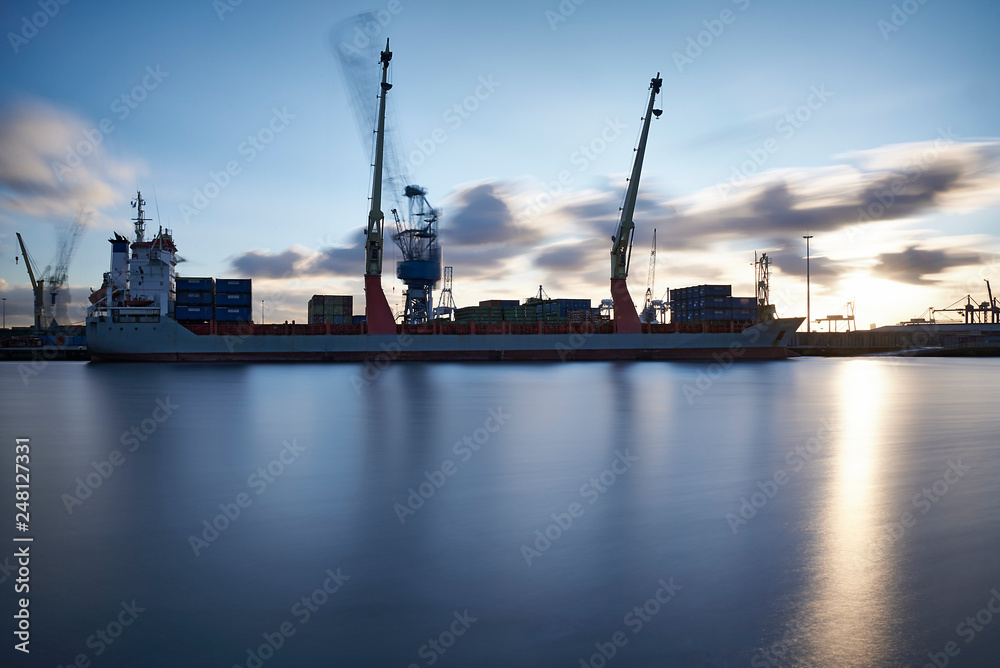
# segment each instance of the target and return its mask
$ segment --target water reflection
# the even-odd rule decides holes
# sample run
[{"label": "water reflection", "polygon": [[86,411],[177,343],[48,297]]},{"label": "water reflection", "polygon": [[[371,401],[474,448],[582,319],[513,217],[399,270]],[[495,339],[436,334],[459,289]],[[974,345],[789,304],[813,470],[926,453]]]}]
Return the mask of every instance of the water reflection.
[{"label": "water reflection", "polygon": [[816,436],[805,445],[809,451],[818,450],[818,458],[806,466],[829,467],[819,478],[826,481],[825,489],[817,493],[817,545],[808,560],[809,577],[800,632],[807,638],[808,660],[799,665],[860,666],[883,665],[892,650],[891,640],[898,626],[895,586],[898,564],[891,550],[876,554],[871,548],[885,531],[884,504],[885,487],[881,482],[884,458],[881,449],[888,427],[883,405],[889,384],[896,381],[883,364],[868,360],[856,360],[842,366],[833,386],[839,406],[832,430],[818,429]]}]

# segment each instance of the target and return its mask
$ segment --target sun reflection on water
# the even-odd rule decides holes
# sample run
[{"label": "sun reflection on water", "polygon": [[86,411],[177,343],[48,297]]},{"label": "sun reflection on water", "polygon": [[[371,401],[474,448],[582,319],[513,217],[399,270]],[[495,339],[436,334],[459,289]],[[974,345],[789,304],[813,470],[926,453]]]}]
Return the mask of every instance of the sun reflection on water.
[{"label": "sun reflection on water", "polygon": [[826,448],[828,473],[824,478],[826,492],[819,495],[825,506],[816,508],[815,547],[812,552],[809,582],[803,612],[810,657],[804,665],[865,666],[879,665],[886,655],[897,626],[894,590],[898,566],[889,550],[878,554],[871,549],[880,539],[885,527],[883,511],[885,489],[880,480],[884,458],[882,448],[889,429],[885,408],[886,387],[895,380],[886,366],[870,360],[858,360],[844,365],[832,389],[839,395],[839,413],[835,419],[835,428]]}]

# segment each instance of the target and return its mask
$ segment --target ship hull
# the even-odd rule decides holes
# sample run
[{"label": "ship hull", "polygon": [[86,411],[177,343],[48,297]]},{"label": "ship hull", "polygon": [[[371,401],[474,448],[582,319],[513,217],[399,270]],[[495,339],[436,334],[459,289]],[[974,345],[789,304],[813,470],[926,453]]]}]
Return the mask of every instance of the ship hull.
[{"label": "ship hull", "polygon": [[791,335],[802,322],[801,318],[780,319],[762,323],[736,333],[687,333],[683,332],[524,334],[403,334],[391,335],[357,334],[260,334],[244,335],[196,334],[168,317],[155,322],[113,322],[111,317],[88,319],[87,339],[92,361],[189,362],[365,362],[384,363],[390,361],[515,361],[699,360],[781,359],[795,355],[786,347]]}]

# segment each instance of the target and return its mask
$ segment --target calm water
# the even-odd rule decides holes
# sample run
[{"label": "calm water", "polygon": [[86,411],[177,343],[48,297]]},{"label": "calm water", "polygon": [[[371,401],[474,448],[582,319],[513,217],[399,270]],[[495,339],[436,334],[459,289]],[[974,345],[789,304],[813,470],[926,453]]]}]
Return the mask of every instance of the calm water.
[{"label": "calm water", "polygon": [[23,382],[17,362],[0,364],[3,496],[12,497],[15,437],[31,439],[31,656],[12,652],[13,575],[2,574],[7,665],[69,666],[79,654],[96,666],[853,666],[994,665],[1000,651],[1000,587],[1000,360],[801,359],[720,369],[701,364],[459,365],[394,364],[365,385],[356,365],[97,365],[55,362]]}]

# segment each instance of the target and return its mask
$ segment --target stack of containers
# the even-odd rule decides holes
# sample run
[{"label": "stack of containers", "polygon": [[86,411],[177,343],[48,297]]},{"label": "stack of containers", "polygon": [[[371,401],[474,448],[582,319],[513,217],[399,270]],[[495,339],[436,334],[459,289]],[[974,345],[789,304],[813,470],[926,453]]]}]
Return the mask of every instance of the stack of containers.
[{"label": "stack of containers", "polygon": [[755,321],[758,315],[757,302],[756,297],[732,297],[732,302],[733,320],[738,321]]},{"label": "stack of containers", "polygon": [[308,301],[308,324],[334,324],[338,325],[353,324],[353,295],[315,295]]},{"label": "stack of containers", "polygon": [[[566,316],[560,316],[560,305],[557,300],[530,300],[523,304],[518,304],[517,300],[490,300],[481,302],[479,306],[457,308],[454,315],[459,323],[499,324],[505,322],[517,324],[534,325],[540,321],[551,323],[568,320],[568,309]],[[589,300],[565,300],[569,302],[585,302],[589,309]]]},{"label": "stack of containers", "polygon": [[206,322],[213,319],[214,289],[214,280],[210,278],[186,278],[178,277],[175,281],[176,292],[175,319],[182,322]]},{"label": "stack of containers", "polygon": [[570,312],[587,311],[591,311],[591,299],[557,299],[559,317],[563,319],[568,319]]},{"label": "stack of containers", "polygon": [[224,279],[220,278],[215,281],[215,319],[220,322],[251,322],[252,310],[252,300],[251,279]]},{"label": "stack of containers", "polygon": [[743,322],[755,320],[757,316],[756,301],[754,297],[731,297],[731,285],[702,285],[670,290],[671,321],[675,323],[728,322],[732,320]]}]

